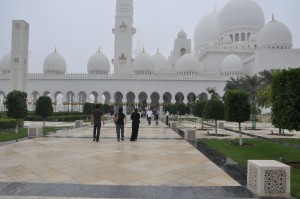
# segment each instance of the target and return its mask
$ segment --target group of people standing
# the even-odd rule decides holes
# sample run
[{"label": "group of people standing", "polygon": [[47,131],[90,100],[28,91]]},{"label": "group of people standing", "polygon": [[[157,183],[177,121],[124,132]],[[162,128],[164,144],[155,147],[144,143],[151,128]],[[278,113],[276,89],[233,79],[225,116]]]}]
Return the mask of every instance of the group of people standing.
[{"label": "group of people standing", "polygon": [[153,111],[149,108],[146,113],[148,124],[148,126],[151,125],[152,115],[154,115],[154,120],[156,121],[156,125],[158,125],[159,116],[159,112],[160,111],[156,110]]},{"label": "group of people standing", "polygon": [[[100,105],[98,104],[97,103],[96,108],[93,112],[92,117],[92,125],[94,126],[93,131],[93,141],[100,142],[99,138],[100,138],[101,121],[103,126],[104,126],[103,112],[100,109]],[[123,108],[119,108],[117,113],[115,113],[114,118],[114,122],[116,126],[116,132],[118,143],[121,139],[123,142],[125,138],[124,133],[124,128],[126,124],[127,120],[126,116],[123,112]],[[131,136],[130,141],[137,141],[138,134],[140,121],[140,113],[138,113],[138,109],[135,109],[130,118],[132,121],[132,132]],[[159,116],[159,112],[160,111],[156,110],[153,111],[149,108],[145,114],[147,118],[148,126],[152,124],[151,123],[152,115],[154,115],[154,120],[156,121],[156,125],[158,125]],[[166,119],[168,120],[169,113],[167,110],[166,115]]]}]

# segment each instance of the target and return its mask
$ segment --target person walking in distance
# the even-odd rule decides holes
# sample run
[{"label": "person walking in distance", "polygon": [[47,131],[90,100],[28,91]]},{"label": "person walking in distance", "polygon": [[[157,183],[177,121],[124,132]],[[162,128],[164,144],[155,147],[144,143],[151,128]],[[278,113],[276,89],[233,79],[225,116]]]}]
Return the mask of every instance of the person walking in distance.
[{"label": "person walking in distance", "polygon": [[151,111],[150,107],[146,113],[148,124],[149,126],[151,123],[152,113],[152,109]]},{"label": "person walking in distance", "polygon": [[[127,118],[126,120],[126,116],[123,112],[123,108],[119,108],[117,113],[115,115],[115,119],[117,116],[117,119],[115,123],[116,125],[116,131],[118,142],[120,141],[120,136],[122,141],[124,140],[124,128],[126,124]],[[120,135],[121,133],[121,137]]]},{"label": "person walking in distance", "polygon": [[98,104],[96,104],[96,108],[93,112],[92,117],[92,125],[94,126],[93,131],[93,141],[99,142],[100,140],[99,141],[100,135],[101,121],[102,119],[103,125],[104,127],[104,122],[103,115],[102,111],[100,109],[100,105]]},{"label": "person walking in distance", "polygon": [[169,116],[169,111],[166,111],[166,115],[165,113],[166,117],[166,123],[168,126]]},{"label": "person walking in distance", "polygon": [[154,113],[154,117],[156,122],[156,125],[158,125],[159,115],[159,111],[157,109]]},{"label": "person walking in distance", "polygon": [[139,125],[140,121],[140,114],[138,113],[138,109],[134,109],[136,110],[132,113],[131,117],[132,123],[132,132],[130,141],[136,141],[138,136]]}]

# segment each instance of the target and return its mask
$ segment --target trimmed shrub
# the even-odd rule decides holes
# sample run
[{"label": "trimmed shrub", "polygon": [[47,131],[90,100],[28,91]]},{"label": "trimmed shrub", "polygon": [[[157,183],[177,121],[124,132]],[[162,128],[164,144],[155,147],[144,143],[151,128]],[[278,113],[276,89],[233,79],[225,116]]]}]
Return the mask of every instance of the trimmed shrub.
[{"label": "trimmed shrub", "polygon": [[15,128],[17,124],[17,123],[16,119],[0,119],[0,129],[8,129]]}]

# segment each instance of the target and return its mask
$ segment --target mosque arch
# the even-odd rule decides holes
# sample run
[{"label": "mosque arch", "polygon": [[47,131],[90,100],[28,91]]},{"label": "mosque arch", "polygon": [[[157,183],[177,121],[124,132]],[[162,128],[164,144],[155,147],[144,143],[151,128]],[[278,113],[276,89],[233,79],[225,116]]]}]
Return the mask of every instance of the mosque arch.
[{"label": "mosque arch", "polygon": [[185,103],[183,102],[184,100],[184,95],[180,92],[178,92],[175,96],[175,98],[176,102],[174,103],[179,104]]},{"label": "mosque arch", "polygon": [[62,92],[60,91],[58,91],[54,93],[54,100],[53,98],[54,102],[54,106],[55,106],[54,110],[55,112],[59,111],[63,111],[63,105],[64,101],[63,103],[64,96]]},{"label": "mosque arch", "polygon": [[190,92],[187,96],[188,104],[193,105],[195,103],[196,99],[196,94],[192,92]]},{"label": "mosque arch", "polygon": [[239,33],[235,33],[235,42],[239,42]]},{"label": "mosque arch", "polygon": [[135,94],[132,92],[128,92],[126,96],[127,104],[127,112],[125,113],[132,113],[134,111],[135,107]]},{"label": "mosque arch", "polygon": [[208,100],[208,96],[207,93],[203,92],[198,96],[199,101],[200,100],[204,100],[207,101]]},{"label": "mosque arch", "polygon": [[107,91],[103,92],[103,94],[105,99],[103,103],[106,104],[110,104],[111,100],[111,94]]},{"label": "mosque arch", "polygon": [[65,107],[66,111],[72,111],[70,112],[74,111],[74,109],[75,95],[73,91],[69,91],[68,93],[67,91],[65,98],[66,96],[66,102],[63,104],[67,107]]},{"label": "mosque arch", "polygon": [[94,91],[92,93],[91,91],[89,98],[90,96],[90,102],[92,103],[96,103],[94,104],[98,103],[98,99],[99,95],[98,92]]},{"label": "mosque arch", "polygon": [[77,101],[80,103],[85,103],[87,98],[87,96],[86,92],[82,91],[80,91],[77,96]]},{"label": "mosque arch", "polygon": [[150,97],[151,101],[151,106],[152,110],[156,109],[154,110],[159,110],[159,104],[160,96],[157,92],[153,92]]},{"label": "mosque arch", "polygon": [[[119,91],[114,94],[115,106],[116,109],[120,108],[123,108],[123,94]],[[118,110],[114,110],[116,111]]]},{"label": "mosque arch", "polygon": [[77,94],[76,101],[77,102],[75,102],[77,106],[76,109],[77,107],[77,111],[82,112],[83,110],[84,103],[85,103],[87,98],[87,94],[83,91],[81,91]]},{"label": "mosque arch", "polygon": [[187,102],[187,106],[188,105],[190,109],[190,113],[193,113],[193,109],[196,99],[197,98],[195,93],[191,92],[187,95],[188,104]]},{"label": "mosque arch", "polygon": [[49,91],[45,91],[43,94],[43,96],[47,96],[51,98],[51,93]]},{"label": "mosque arch", "polygon": [[166,107],[171,104],[172,96],[172,94],[168,92],[167,92],[163,94],[163,103],[164,111]]},{"label": "mosque arch", "polygon": [[139,106],[139,110],[145,111],[148,107],[147,101],[148,97],[146,93],[145,92],[141,92],[138,97],[139,101],[138,106]]},{"label": "mosque arch", "polygon": [[186,48],[181,48],[180,51],[180,55],[182,56],[186,54],[187,52]]},{"label": "mosque arch", "polygon": [[251,33],[248,32],[247,35],[247,39],[249,42],[249,40]]},{"label": "mosque arch", "polygon": [[241,33],[241,41],[245,41],[246,40],[245,37],[245,33]]}]

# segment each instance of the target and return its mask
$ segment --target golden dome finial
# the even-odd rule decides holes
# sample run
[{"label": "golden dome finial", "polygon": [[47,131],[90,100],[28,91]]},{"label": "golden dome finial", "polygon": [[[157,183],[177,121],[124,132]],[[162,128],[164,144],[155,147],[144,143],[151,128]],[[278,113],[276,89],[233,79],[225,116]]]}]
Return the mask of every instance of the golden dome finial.
[{"label": "golden dome finial", "polygon": [[98,48],[98,53],[102,52],[100,50],[100,45]]},{"label": "golden dome finial", "polygon": [[56,46],[55,47],[54,53],[57,53]]},{"label": "golden dome finial", "polygon": [[272,21],[275,21],[274,13],[272,13]]},{"label": "golden dome finial", "polygon": [[158,47],[157,50],[157,54],[160,54],[159,49]]},{"label": "golden dome finial", "polygon": [[145,53],[145,49],[143,45],[143,51],[141,52]]}]

